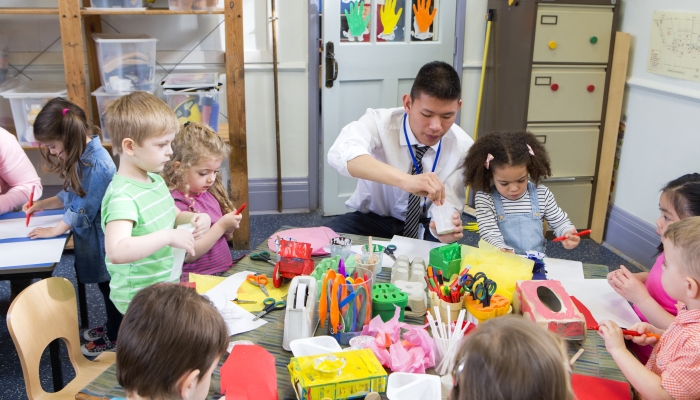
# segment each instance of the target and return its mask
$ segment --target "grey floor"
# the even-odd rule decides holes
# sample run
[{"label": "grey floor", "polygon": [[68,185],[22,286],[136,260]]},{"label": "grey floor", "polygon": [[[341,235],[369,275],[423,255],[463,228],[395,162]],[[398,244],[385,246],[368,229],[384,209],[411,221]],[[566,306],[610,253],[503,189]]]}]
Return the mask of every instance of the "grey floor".
[{"label": "grey floor", "polygon": [[[0,325],[0,400],[27,399],[21,366],[4,318]],[[549,257],[577,260],[582,262],[607,265],[611,270],[619,268],[619,264],[624,264],[634,271],[639,271],[636,267],[611,250],[585,238],[575,250],[567,251],[559,244],[549,242],[546,253]],[[322,225],[326,219],[319,210],[311,213],[293,214],[257,215],[251,216],[251,244],[256,245],[265,240],[281,226],[309,227]],[[106,319],[102,297],[96,285],[87,285],[87,297],[90,326],[101,325]],[[64,277],[76,284],[72,252],[68,252],[62,258],[53,275]],[[42,359],[40,371],[43,389],[51,393],[53,389],[48,353],[47,349]],[[6,316],[10,303],[9,299],[10,295],[9,282],[0,280],[0,314]],[[62,344],[61,358],[63,366],[64,382],[69,381],[75,376],[64,347]],[[478,234],[465,232],[465,237],[459,242],[474,246],[478,243]],[[233,252],[234,257],[246,252]],[[464,216],[465,222],[469,221],[470,217]]]}]

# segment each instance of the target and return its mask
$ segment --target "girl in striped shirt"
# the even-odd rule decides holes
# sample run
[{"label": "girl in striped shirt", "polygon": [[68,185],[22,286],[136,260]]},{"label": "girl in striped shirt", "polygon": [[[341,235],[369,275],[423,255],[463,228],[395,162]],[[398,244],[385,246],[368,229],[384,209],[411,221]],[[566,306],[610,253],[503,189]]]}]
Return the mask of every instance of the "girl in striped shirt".
[{"label": "girl in striped shirt", "polygon": [[546,242],[543,235],[543,220],[546,220],[557,236],[567,236],[562,245],[568,249],[573,249],[580,243],[580,237],[572,235],[577,232],[567,215],[557,204],[550,190],[539,183],[541,179],[551,176],[550,161],[544,146],[530,132],[520,131],[516,132],[495,132],[481,136],[470,148],[464,163],[465,171],[465,185],[473,187],[477,191],[475,197],[476,214],[481,239],[504,251],[525,254],[529,249],[544,253]]},{"label": "girl in striped shirt", "polygon": [[209,214],[212,224],[210,230],[201,238],[195,241],[195,256],[188,254],[185,259],[181,281],[187,283],[190,272],[209,275],[219,275],[232,267],[232,256],[227,241],[238,227],[242,216],[236,214],[218,170],[223,160],[229,153],[229,147],[214,130],[202,124],[188,122],[176,136],[173,142],[173,155],[162,171],[162,175],[175,201],[175,205],[182,211]]}]

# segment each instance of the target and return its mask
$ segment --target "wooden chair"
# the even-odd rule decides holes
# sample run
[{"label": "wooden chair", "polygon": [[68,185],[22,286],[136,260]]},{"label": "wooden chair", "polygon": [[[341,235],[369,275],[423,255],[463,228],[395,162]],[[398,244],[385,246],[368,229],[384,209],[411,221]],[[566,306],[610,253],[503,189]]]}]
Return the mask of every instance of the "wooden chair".
[{"label": "wooden chair", "polygon": [[[104,352],[92,362],[84,357],[80,349],[76,295],[72,283],[65,278],[53,277],[36,282],[20,293],[11,304],[7,316],[7,323],[10,334],[14,342],[21,362],[27,393],[29,399],[74,399],[78,392],[116,361],[116,352]],[[39,372],[40,359],[45,348],[56,339],[62,339],[66,345],[71,362],[76,372],[76,377],[60,391],[53,393],[46,393],[41,386]]]}]

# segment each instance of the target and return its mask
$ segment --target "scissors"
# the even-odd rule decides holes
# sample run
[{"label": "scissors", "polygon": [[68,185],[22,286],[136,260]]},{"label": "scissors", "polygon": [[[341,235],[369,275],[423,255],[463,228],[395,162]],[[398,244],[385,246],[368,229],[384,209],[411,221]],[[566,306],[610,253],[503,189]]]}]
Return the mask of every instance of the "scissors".
[{"label": "scissors", "polygon": [[286,307],[286,303],[284,300],[276,301],[272,298],[267,298],[263,300],[264,308],[261,312],[259,312],[253,320],[254,321],[258,320],[259,318],[272,311],[284,309]]},{"label": "scissors", "polygon": [[396,257],[394,254],[394,253],[397,249],[396,245],[390,244],[389,245],[385,247],[384,253],[388,255],[392,258],[392,260],[396,261]]},{"label": "scissors", "polygon": [[271,260],[271,256],[269,252],[267,251],[262,251],[258,253],[251,253],[249,257],[253,260],[260,261],[264,261],[269,263],[274,266],[276,264],[272,261]]},{"label": "scissors", "polygon": [[481,301],[484,307],[489,307],[491,298],[495,292],[497,288],[496,282],[490,279],[485,279],[481,282],[477,283],[474,289],[473,294],[475,298]]},{"label": "scissors", "polygon": [[265,287],[265,286],[268,282],[268,279],[265,274],[260,275],[250,274],[247,277],[247,281],[252,284],[259,287],[266,296],[270,296],[269,295]]},{"label": "scissors", "polygon": [[232,300],[232,301],[238,304],[255,304],[258,302],[250,300],[245,300],[236,298]]}]

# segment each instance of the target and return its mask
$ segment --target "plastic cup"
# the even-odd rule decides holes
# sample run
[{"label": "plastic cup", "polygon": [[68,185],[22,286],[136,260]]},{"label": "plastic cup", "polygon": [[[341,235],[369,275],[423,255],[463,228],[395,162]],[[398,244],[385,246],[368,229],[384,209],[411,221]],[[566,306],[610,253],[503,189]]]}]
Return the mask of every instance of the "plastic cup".
[{"label": "plastic cup", "polygon": [[362,246],[361,250],[360,259],[358,263],[356,259],[356,261],[359,266],[367,269],[372,271],[374,276],[376,276],[381,272],[382,268],[382,262],[383,258],[384,246],[374,244],[372,252],[369,251],[369,245]]},{"label": "plastic cup", "polygon": [[[353,300],[345,307],[341,311],[341,315],[343,331],[338,331],[338,327],[331,326],[330,321],[328,322],[329,335],[334,337],[341,345],[348,345],[350,340],[354,337],[360,335],[364,325],[368,323],[372,317],[372,296],[371,292],[374,281],[374,275],[371,270],[358,266],[346,266],[346,276],[354,280],[359,277],[366,278],[365,283],[355,284],[346,283],[347,293],[356,293],[362,285],[367,294],[367,297]],[[329,310],[330,317],[330,310],[333,282],[329,280],[327,291]],[[365,316],[364,320],[360,320],[360,314],[357,307],[363,307],[365,310]],[[351,327],[344,327],[349,323],[348,318],[351,322],[354,315],[355,327],[353,331]],[[348,316],[351,304],[355,306],[355,311],[347,318],[342,318]],[[345,298],[340,298],[341,302]]]},{"label": "plastic cup", "polygon": [[340,256],[344,261],[350,255],[351,251],[352,241],[350,238],[342,237],[338,237],[330,239],[330,251],[331,257]]},{"label": "plastic cup", "polygon": [[434,221],[436,226],[436,230],[438,234],[445,234],[450,233],[454,231],[454,225],[452,221],[454,212],[457,211],[455,207],[450,204],[446,204],[441,206],[437,206],[433,208],[432,216],[432,220]]}]

